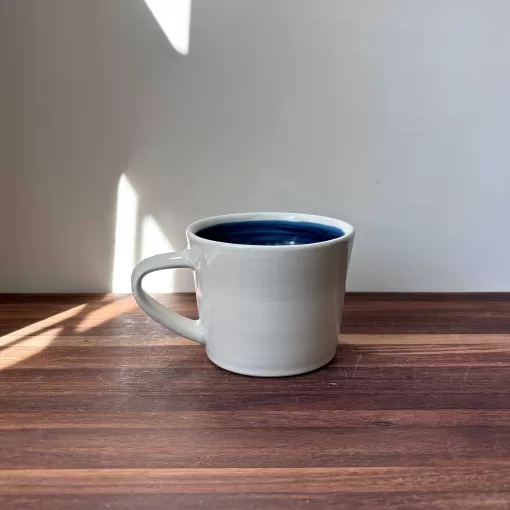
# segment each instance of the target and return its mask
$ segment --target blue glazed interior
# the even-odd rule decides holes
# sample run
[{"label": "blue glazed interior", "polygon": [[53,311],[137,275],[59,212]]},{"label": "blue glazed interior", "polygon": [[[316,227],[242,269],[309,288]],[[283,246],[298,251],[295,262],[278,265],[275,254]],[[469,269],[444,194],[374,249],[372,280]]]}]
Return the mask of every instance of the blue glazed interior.
[{"label": "blue glazed interior", "polygon": [[299,245],[316,243],[335,239],[346,235],[341,229],[326,225],[308,222],[273,220],[260,220],[256,221],[247,221],[223,223],[204,228],[198,231],[196,235],[208,240],[233,244],[274,246],[283,245]]}]

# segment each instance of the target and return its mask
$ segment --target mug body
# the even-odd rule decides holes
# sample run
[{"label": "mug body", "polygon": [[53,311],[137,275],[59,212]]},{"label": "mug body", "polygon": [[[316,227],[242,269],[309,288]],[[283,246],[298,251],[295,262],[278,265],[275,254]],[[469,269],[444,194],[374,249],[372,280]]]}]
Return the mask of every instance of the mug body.
[{"label": "mug body", "polygon": [[[222,368],[242,374],[256,376],[289,376],[314,370],[328,363],[335,355],[344,300],[346,274],[355,231],[352,226],[339,220],[313,215],[277,213],[247,213],[213,217],[193,223],[187,230],[188,248],[194,270],[199,316],[199,327],[204,338],[207,354],[211,361]],[[341,237],[310,244],[280,245],[275,246],[238,244],[207,239],[196,234],[211,226],[239,222],[268,220],[307,222],[336,228],[344,232]]]}]

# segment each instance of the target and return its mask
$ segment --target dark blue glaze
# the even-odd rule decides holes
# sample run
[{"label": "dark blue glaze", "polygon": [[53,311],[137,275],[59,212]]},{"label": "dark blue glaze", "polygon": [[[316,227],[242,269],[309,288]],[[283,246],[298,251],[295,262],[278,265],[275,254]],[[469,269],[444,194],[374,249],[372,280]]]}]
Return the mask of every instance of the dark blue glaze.
[{"label": "dark blue glaze", "polygon": [[341,237],[345,234],[341,229],[326,225],[309,222],[272,220],[260,220],[256,221],[247,221],[223,223],[198,230],[197,235],[208,240],[233,244],[274,246],[279,245],[297,245],[317,243],[334,239]]}]

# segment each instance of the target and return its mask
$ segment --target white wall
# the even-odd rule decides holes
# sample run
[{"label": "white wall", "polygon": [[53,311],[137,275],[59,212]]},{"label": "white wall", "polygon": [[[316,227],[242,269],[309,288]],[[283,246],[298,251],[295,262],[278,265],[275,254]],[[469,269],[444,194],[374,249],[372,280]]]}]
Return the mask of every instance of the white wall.
[{"label": "white wall", "polygon": [[[193,0],[189,55],[182,56],[173,49],[142,0],[0,0],[2,32],[2,112],[2,256],[1,291],[106,291],[111,288],[114,252],[117,181],[124,172],[138,196],[137,226],[150,214],[175,249],[184,247],[183,227],[199,217],[232,211],[283,210],[311,212],[341,217],[358,227],[349,283],[350,291],[481,291],[510,290],[510,29],[510,1],[499,0]],[[166,243],[162,241],[149,248],[140,245],[144,236],[137,230],[135,254],[128,246],[126,256],[136,259]],[[190,289],[190,274],[180,273],[171,289]]]}]

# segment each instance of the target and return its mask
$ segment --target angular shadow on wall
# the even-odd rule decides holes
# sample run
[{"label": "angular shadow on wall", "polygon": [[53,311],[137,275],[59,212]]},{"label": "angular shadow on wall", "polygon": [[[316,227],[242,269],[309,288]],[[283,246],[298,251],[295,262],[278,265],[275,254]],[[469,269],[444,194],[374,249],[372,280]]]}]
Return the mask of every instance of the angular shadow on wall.
[{"label": "angular shadow on wall", "polygon": [[[281,39],[287,47],[279,48],[281,27],[287,11],[280,7],[267,19],[267,8],[256,2],[193,0],[189,55],[180,54],[169,44],[168,25],[154,7],[156,3],[134,0],[105,1],[101,0],[51,0],[40,2],[24,0],[12,3],[12,34],[19,42],[16,78],[17,98],[17,139],[24,141],[17,149],[16,175],[21,179],[13,213],[17,222],[12,245],[17,247],[12,262],[17,269],[6,283],[9,291],[109,292],[112,279],[127,282],[132,262],[157,250],[185,248],[185,226],[201,217],[236,211],[279,209],[325,212],[311,207],[315,194],[296,195],[295,165],[285,160],[295,152],[294,138],[280,141],[279,123],[293,77],[281,63],[293,40]],[[117,196],[126,181],[137,196],[137,212],[129,221],[137,225],[133,248],[128,248],[122,277],[118,276],[119,256],[114,247],[118,209]],[[169,278],[169,290],[192,290],[192,272],[184,270]],[[261,30],[267,30],[268,37],[261,38]],[[35,252],[39,263],[32,263]]]},{"label": "angular shadow on wall", "polygon": [[[5,289],[12,292],[71,291],[102,292],[111,290],[116,213],[119,179],[135,165],[140,165],[139,176],[142,181],[150,180],[154,171],[145,149],[157,159],[162,147],[152,144],[151,135],[163,126],[153,126],[152,112],[167,95],[172,95],[175,60],[186,58],[174,51],[144,0],[127,0],[107,2],[100,0],[49,0],[45,2],[23,1],[10,3],[8,24],[16,58],[9,87],[15,90],[13,136],[18,144],[13,150],[12,174],[15,178],[12,216],[16,219],[16,228],[6,231],[5,244],[14,247],[6,262],[17,269],[5,278]],[[162,247],[162,240],[168,237],[151,217],[151,201],[161,199],[147,194],[140,198],[140,209],[144,211],[142,237],[136,241],[146,243],[136,247],[136,258]],[[173,183],[171,174],[179,171],[165,165],[167,182]],[[166,210],[172,196],[166,196],[156,209]],[[187,187],[182,187],[174,192],[184,196]],[[169,133],[156,142],[166,144]],[[184,29],[179,44],[184,45]],[[183,236],[181,225],[175,229]],[[185,218],[194,215],[189,210]]]}]

